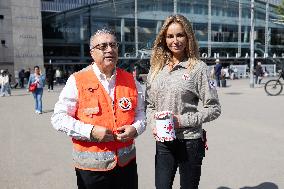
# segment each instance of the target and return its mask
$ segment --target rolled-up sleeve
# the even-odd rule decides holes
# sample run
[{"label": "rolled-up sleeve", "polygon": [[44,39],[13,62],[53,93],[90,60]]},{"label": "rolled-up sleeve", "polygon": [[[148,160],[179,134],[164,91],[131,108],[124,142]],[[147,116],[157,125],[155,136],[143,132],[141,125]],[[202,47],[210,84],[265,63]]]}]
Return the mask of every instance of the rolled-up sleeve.
[{"label": "rolled-up sleeve", "polygon": [[146,128],[145,121],[145,107],[143,91],[142,87],[139,82],[135,81],[138,94],[137,105],[135,112],[135,119],[133,124],[132,124],[135,128],[137,132],[138,135],[140,135],[144,132]]},{"label": "rolled-up sleeve", "polygon": [[[149,78],[147,79],[146,88],[145,96],[146,108],[146,122],[148,127],[153,128],[155,127],[155,122],[154,115],[156,111],[155,103],[154,102],[154,98],[155,98],[153,94],[151,94],[152,92],[151,87],[150,80]],[[149,77],[150,74],[148,74],[148,76]]]},{"label": "rolled-up sleeve", "polygon": [[75,77],[72,74],[67,81],[65,86],[61,92],[59,98],[59,99],[55,105],[54,110],[54,112],[51,118],[51,122],[53,127],[57,130],[64,133],[73,138],[79,140],[90,140],[90,134],[93,127],[94,126],[90,124],[86,124],[81,121],[74,118],[75,116],[75,112],[77,111],[78,95],[78,91],[76,85]]}]

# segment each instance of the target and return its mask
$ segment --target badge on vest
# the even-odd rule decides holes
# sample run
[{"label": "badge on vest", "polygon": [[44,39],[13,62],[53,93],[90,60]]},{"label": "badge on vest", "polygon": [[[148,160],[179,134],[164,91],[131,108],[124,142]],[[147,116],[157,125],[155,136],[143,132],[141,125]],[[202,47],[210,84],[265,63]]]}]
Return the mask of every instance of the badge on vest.
[{"label": "badge on vest", "polygon": [[99,107],[95,107],[93,108],[87,108],[83,110],[84,114],[90,117],[94,117],[92,116],[99,113]]},{"label": "badge on vest", "polygon": [[123,97],[119,100],[119,107],[124,111],[130,110],[132,108],[132,104],[129,98]]}]

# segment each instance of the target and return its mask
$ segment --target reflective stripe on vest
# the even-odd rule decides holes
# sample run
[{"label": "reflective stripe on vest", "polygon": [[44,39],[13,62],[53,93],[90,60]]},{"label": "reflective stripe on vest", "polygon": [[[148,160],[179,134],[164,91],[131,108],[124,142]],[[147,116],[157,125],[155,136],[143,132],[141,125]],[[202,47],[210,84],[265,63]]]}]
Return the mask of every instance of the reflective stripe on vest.
[{"label": "reflective stripe on vest", "polygon": [[114,152],[81,152],[73,150],[73,159],[76,166],[76,167],[85,169],[89,168],[98,169],[104,169],[106,170],[111,169],[116,165],[115,154]]},{"label": "reflective stripe on vest", "polygon": [[[114,168],[116,164],[115,153],[110,151],[106,152],[90,152],[84,151],[86,152],[75,151],[75,149],[73,149],[73,159],[75,163],[76,167],[84,169],[99,169],[108,170]],[[117,155],[118,159],[118,165],[123,166],[124,166],[130,161],[136,157],[135,155],[136,153],[136,149],[134,144],[132,144],[132,145],[118,149]]]},{"label": "reflective stripe on vest", "polygon": [[129,162],[136,157],[136,149],[134,143],[132,145],[122,148],[121,147],[118,151],[117,157],[118,155],[118,165],[123,166],[125,166]]}]

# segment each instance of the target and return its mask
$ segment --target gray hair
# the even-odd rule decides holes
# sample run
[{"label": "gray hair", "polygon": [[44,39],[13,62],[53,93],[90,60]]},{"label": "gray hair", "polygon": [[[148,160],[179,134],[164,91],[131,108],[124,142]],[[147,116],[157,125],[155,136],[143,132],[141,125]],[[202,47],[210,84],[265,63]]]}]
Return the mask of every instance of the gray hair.
[{"label": "gray hair", "polygon": [[91,36],[90,41],[90,50],[92,50],[94,48],[93,43],[94,38],[99,35],[104,34],[108,34],[113,35],[116,39],[115,32],[110,28],[101,28],[103,29],[99,29]]}]

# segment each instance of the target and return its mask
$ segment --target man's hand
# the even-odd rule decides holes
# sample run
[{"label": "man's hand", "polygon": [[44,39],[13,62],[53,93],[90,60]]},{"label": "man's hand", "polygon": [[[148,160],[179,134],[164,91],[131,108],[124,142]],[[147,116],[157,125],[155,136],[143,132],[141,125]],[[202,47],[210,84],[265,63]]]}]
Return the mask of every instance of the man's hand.
[{"label": "man's hand", "polygon": [[97,142],[105,142],[114,141],[114,137],[112,131],[104,127],[100,126],[94,126],[91,133],[91,138]]},{"label": "man's hand", "polygon": [[117,128],[116,140],[123,142],[130,141],[128,140],[134,139],[134,138],[137,134],[136,128],[134,126],[130,125],[124,125],[124,126]]}]

